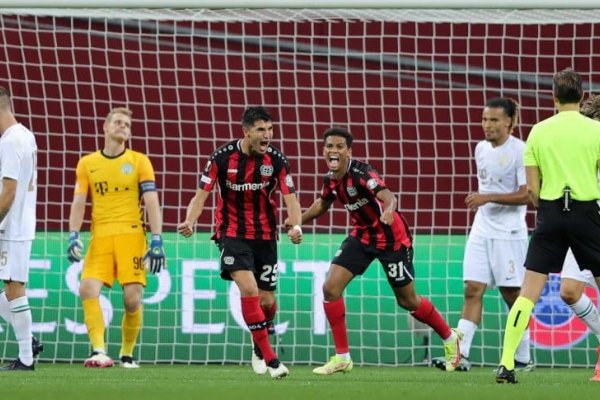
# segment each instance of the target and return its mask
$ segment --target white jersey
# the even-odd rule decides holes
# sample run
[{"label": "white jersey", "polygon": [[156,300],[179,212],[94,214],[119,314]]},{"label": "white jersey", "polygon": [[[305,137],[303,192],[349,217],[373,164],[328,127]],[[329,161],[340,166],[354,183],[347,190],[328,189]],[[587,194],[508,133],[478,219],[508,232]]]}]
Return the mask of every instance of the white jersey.
[{"label": "white jersey", "polygon": [[[526,185],[526,175],[523,160],[523,155],[525,143],[521,140],[511,135],[502,146],[492,147],[491,143],[485,140],[478,143],[475,150],[475,158],[477,167],[478,189],[479,194],[498,193],[509,193],[518,191],[519,186]],[[478,208],[470,233],[484,237],[509,240],[523,239],[528,237],[527,227],[525,219],[527,205],[505,205],[489,202]]]},{"label": "white jersey", "polygon": [[15,124],[7,129],[0,137],[0,193],[2,189],[3,179],[8,178],[17,180],[17,187],[14,201],[8,213],[0,225],[0,240],[19,241],[33,240],[35,236],[36,223],[37,165],[37,148],[35,138],[32,132],[21,124]]}]

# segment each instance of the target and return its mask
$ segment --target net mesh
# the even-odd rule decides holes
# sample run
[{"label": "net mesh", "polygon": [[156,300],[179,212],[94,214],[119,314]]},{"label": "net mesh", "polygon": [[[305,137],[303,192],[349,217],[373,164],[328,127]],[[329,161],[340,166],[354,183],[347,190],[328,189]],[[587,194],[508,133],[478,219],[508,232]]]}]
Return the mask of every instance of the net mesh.
[{"label": "net mesh", "polygon": [[[86,356],[89,349],[76,288],[81,265],[67,265],[64,255],[68,215],[78,158],[103,146],[102,123],[111,108],[125,105],[134,111],[132,148],[149,154],[156,170],[164,216],[170,272],[150,280],[145,297],[145,321],[137,357],[146,362],[248,362],[250,348],[249,335],[243,328],[236,288],[219,279],[216,247],[209,242],[216,204],[213,193],[198,223],[199,234],[189,241],[173,233],[196,189],[199,173],[213,149],[231,139],[241,137],[240,117],[245,106],[263,104],[275,114],[275,143],[290,159],[301,205],[307,208],[317,196],[325,166],[320,158],[322,131],[335,125],[348,127],[357,139],[352,155],[369,161],[399,198],[399,208],[415,231],[417,289],[439,308],[452,326],[458,322],[462,305],[462,251],[472,216],[464,206],[465,195],[476,188],[473,149],[482,136],[480,124],[482,106],[489,97],[510,96],[521,105],[521,123],[515,134],[524,140],[532,124],[552,114],[551,77],[556,71],[571,66],[583,74],[587,93],[599,89],[600,10],[523,11],[469,10],[125,10],[5,9],[0,16],[0,83],[12,91],[17,118],[36,133],[39,147],[39,219],[30,292],[36,330],[51,349],[42,355],[49,361],[76,361]],[[329,262],[349,224],[347,212],[339,206],[304,229],[307,241],[298,248],[281,242],[277,347],[283,360],[298,363],[321,363],[333,349],[322,309],[320,288]],[[355,362],[373,365],[415,363],[442,352],[439,339],[417,325],[397,306],[378,265],[373,264],[366,274],[351,284],[346,294],[351,349]],[[576,325],[567,307],[557,299],[556,285],[549,285],[535,316],[543,323],[534,333],[535,357],[539,365],[580,366],[594,364],[595,339]],[[471,350],[472,361],[493,365],[498,362],[506,310],[496,292],[486,294],[484,318]],[[122,310],[119,289],[103,293],[110,351],[118,351]],[[5,355],[14,349],[13,335],[5,328]]]}]

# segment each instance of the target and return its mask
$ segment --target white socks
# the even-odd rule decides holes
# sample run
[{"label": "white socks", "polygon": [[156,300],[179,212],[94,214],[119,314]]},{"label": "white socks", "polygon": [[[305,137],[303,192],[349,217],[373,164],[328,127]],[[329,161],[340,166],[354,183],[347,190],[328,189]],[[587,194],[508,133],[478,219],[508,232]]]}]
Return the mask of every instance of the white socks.
[{"label": "white socks", "polygon": [[598,310],[587,295],[583,293],[580,299],[575,303],[569,306],[572,310],[589,328],[596,336],[600,343],[600,318],[598,312]]},{"label": "white socks", "polygon": [[460,349],[461,355],[467,358],[469,357],[470,351],[471,346],[474,335],[477,329],[477,325],[473,322],[469,320],[464,319],[460,319],[458,323],[457,329],[463,332],[464,336],[460,344]]},{"label": "white socks", "polygon": [[12,314],[12,324],[19,347],[19,358],[22,363],[28,366],[33,364],[32,343],[32,316],[27,297],[23,296],[15,299],[9,302],[9,307]]}]

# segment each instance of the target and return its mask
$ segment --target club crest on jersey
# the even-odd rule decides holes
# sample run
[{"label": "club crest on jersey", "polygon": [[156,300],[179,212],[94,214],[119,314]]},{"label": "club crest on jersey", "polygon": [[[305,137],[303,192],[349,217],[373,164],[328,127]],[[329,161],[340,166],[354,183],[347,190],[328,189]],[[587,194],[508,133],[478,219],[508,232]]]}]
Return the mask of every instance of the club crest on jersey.
[{"label": "club crest on jersey", "polygon": [[352,186],[349,186],[346,188],[348,195],[353,197],[357,195],[358,193],[356,188]]},{"label": "club crest on jersey", "polygon": [[263,176],[272,176],[273,172],[273,166],[269,165],[261,165],[260,170],[260,174]]},{"label": "club crest on jersey", "polygon": [[124,175],[130,175],[133,171],[133,165],[127,162],[121,165],[121,170]]},{"label": "club crest on jersey", "polygon": [[483,168],[479,170],[478,173],[480,179],[485,180],[487,177],[487,170],[484,168]]},{"label": "club crest on jersey", "polygon": [[374,189],[379,185],[377,180],[373,178],[372,178],[367,181],[367,187],[370,189]]},{"label": "club crest on jersey", "polygon": [[227,256],[223,258],[223,260],[224,264],[229,265],[233,265],[234,263],[234,257],[230,256]]}]

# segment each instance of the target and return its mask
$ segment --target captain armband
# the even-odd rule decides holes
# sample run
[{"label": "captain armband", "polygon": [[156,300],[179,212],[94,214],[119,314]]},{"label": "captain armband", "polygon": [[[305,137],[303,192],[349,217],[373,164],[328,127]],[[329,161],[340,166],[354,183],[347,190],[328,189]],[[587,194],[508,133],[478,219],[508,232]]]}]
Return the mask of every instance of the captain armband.
[{"label": "captain armband", "polygon": [[157,191],[156,182],[154,181],[144,181],[139,184],[141,194],[143,194],[147,192],[153,192]]}]

